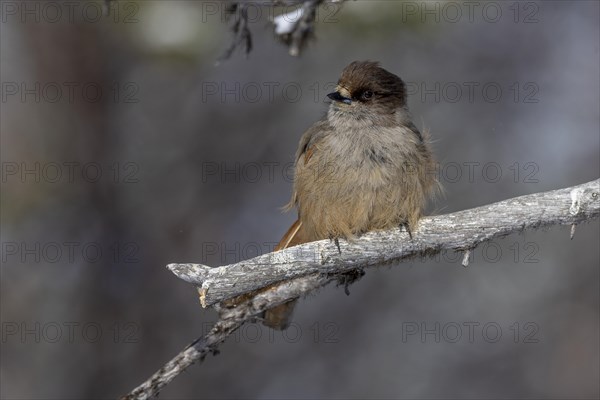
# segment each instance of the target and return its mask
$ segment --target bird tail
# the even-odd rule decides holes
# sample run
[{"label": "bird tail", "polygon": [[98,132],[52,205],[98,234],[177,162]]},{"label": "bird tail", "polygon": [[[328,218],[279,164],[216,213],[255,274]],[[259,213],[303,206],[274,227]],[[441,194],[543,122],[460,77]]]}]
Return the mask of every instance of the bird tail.
[{"label": "bird tail", "polygon": [[298,218],[291,226],[280,241],[276,247],[275,245],[274,251],[279,251],[299,244],[306,243],[302,238],[301,231],[302,223]]},{"label": "bird tail", "polygon": [[[293,310],[298,300],[292,300],[267,310],[263,313],[263,324],[277,330],[283,330],[290,326]],[[288,230],[275,248],[274,251],[282,250],[306,242],[302,238],[302,223],[300,220],[296,220]]]}]

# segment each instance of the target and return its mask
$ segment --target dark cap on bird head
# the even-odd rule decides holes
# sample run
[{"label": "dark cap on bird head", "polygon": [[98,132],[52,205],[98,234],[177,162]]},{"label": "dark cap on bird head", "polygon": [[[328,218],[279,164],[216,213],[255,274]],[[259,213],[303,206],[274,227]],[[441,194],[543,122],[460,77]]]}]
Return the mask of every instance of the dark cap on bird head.
[{"label": "dark cap on bird head", "polygon": [[381,67],[378,62],[364,61],[354,61],[344,69],[337,84],[335,92],[328,94],[328,97],[332,100],[349,105],[356,103],[369,104],[386,104],[388,108],[406,107],[406,92],[405,85],[401,78]]}]

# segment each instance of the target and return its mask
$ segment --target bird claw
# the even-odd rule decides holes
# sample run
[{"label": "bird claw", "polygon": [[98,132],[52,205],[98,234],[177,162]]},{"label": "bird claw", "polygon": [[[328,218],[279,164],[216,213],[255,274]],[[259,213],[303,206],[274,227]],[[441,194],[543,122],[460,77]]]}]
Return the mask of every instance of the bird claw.
[{"label": "bird claw", "polygon": [[337,248],[340,255],[341,255],[341,250],[339,242],[339,238],[335,237],[337,238],[334,238],[334,242]]},{"label": "bird claw", "polygon": [[412,233],[409,226],[407,222],[403,222],[400,224],[400,228],[404,228],[408,234],[410,239],[412,240],[413,238]]}]

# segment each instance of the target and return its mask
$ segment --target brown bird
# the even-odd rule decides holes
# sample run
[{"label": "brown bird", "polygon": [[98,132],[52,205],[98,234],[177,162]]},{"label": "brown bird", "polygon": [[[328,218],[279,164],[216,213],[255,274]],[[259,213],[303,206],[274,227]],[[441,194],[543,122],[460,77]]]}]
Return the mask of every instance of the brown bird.
[{"label": "brown bird", "polygon": [[[281,240],[275,250],[279,250],[299,244],[328,238],[352,240],[364,232],[404,226],[411,236],[428,198],[437,190],[438,184],[434,174],[434,162],[428,138],[421,134],[412,121],[408,110],[405,84],[399,77],[380,67],[378,63],[366,61],[362,62],[354,61],[344,69],[334,92],[327,95],[332,100],[326,117],[316,123],[302,135],[296,155],[293,194],[287,208],[298,208],[298,218]],[[264,312],[264,325],[284,330],[289,324],[295,300]]]}]

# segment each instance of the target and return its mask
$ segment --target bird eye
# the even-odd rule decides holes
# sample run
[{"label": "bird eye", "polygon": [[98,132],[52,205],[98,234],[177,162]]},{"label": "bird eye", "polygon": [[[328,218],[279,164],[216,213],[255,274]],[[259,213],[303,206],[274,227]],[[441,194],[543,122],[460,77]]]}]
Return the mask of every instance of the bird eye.
[{"label": "bird eye", "polygon": [[369,90],[367,90],[363,92],[361,96],[362,99],[367,100],[373,97],[373,92]]}]

